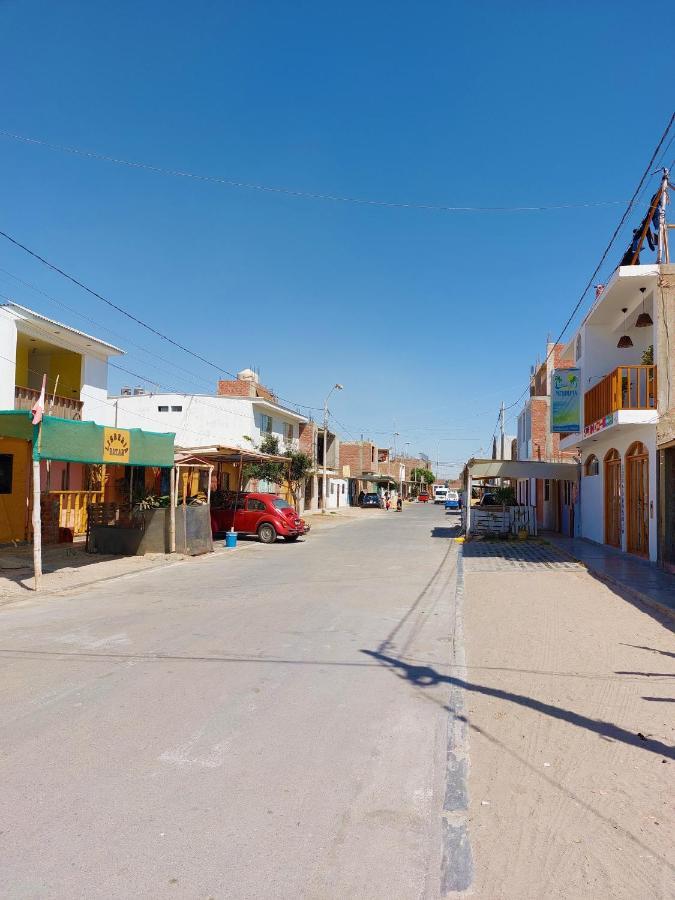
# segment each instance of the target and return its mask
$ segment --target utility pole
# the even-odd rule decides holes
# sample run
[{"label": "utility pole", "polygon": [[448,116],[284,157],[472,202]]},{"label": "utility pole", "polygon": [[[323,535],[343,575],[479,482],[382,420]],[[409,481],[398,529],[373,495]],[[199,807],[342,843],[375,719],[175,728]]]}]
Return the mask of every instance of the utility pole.
[{"label": "utility pole", "polygon": [[503,400],[500,407],[500,453],[499,457],[502,461],[505,457],[504,455],[505,447],[504,424],[504,420],[505,406]]},{"label": "utility pole", "polygon": [[657,259],[658,264],[670,262],[666,216],[666,203],[668,198],[669,170],[664,167],[661,188],[661,194],[659,206],[659,221],[658,236]]}]

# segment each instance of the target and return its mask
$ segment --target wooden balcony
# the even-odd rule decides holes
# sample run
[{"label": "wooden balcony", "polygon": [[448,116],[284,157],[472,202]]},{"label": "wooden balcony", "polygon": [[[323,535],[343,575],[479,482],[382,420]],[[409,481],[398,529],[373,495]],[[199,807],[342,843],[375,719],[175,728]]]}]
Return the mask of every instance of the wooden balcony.
[{"label": "wooden balcony", "polygon": [[656,410],[657,373],[655,365],[619,366],[611,372],[585,393],[584,408],[584,425],[588,426],[609,414],[622,410]]},{"label": "wooden balcony", "polygon": [[[45,413],[51,415],[70,420],[82,420],[83,401],[57,395],[53,395],[48,393],[45,402]],[[15,410],[31,410],[40,395],[39,391],[16,385],[15,390]]]}]

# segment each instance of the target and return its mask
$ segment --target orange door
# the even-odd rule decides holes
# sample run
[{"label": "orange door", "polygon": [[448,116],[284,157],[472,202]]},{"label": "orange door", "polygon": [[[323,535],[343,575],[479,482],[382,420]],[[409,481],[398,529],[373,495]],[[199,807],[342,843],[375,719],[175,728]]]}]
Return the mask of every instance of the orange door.
[{"label": "orange door", "polygon": [[605,543],[616,548],[621,548],[621,460],[617,450],[610,450],[605,458],[605,495],[604,499]]},{"label": "orange door", "polygon": [[648,454],[646,448],[642,443],[636,442],[629,450],[626,457],[626,482],[627,548],[629,552],[642,556],[648,556],[649,550],[649,485]]}]

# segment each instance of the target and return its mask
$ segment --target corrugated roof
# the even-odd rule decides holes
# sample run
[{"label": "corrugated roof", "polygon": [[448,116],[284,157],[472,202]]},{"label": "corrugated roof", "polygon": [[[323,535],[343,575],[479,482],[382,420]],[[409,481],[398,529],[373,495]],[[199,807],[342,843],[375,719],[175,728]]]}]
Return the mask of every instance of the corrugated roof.
[{"label": "corrugated roof", "polygon": [[13,301],[0,304],[1,307],[13,309],[19,313],[19,316],[29,321],[33,320],[49,324],[60,328],[88,341],[93,342],[109,351],[107,355],[123,355],[125,351],[107,342],[74,328],[59,321],[55,320],[36,312]]}]

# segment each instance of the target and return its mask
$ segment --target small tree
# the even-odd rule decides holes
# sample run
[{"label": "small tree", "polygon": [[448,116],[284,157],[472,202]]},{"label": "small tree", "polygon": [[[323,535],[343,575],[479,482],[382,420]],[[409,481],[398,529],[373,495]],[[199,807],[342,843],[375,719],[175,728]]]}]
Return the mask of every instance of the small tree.
[{"label": "small tree", "polygon": [[[263,480],[279,485],[284,483],[286,466],[283,462],[264,461],[249,463],[244,466],[244,487],[249,479]],[[263,453],[279,456],[279,441],[277,437],[268,434],[263,439],[260,445],[256,448]]]},{"label": "small tree", "polygon": [[292,497],[294,506],[298,508],[300,487],[313,468],[313,463],[311,457],[302,452],[287,451],[285,455],[290,459],[290,463],[286,468],[286,481],[290,493]]},{"label": "small tree", "polygon": [[412,470],[410,478],[413,482],[421,482],[427,485],[431,485],[435,481],[435,477],[432,471],[426,468],[416,468]]}]

